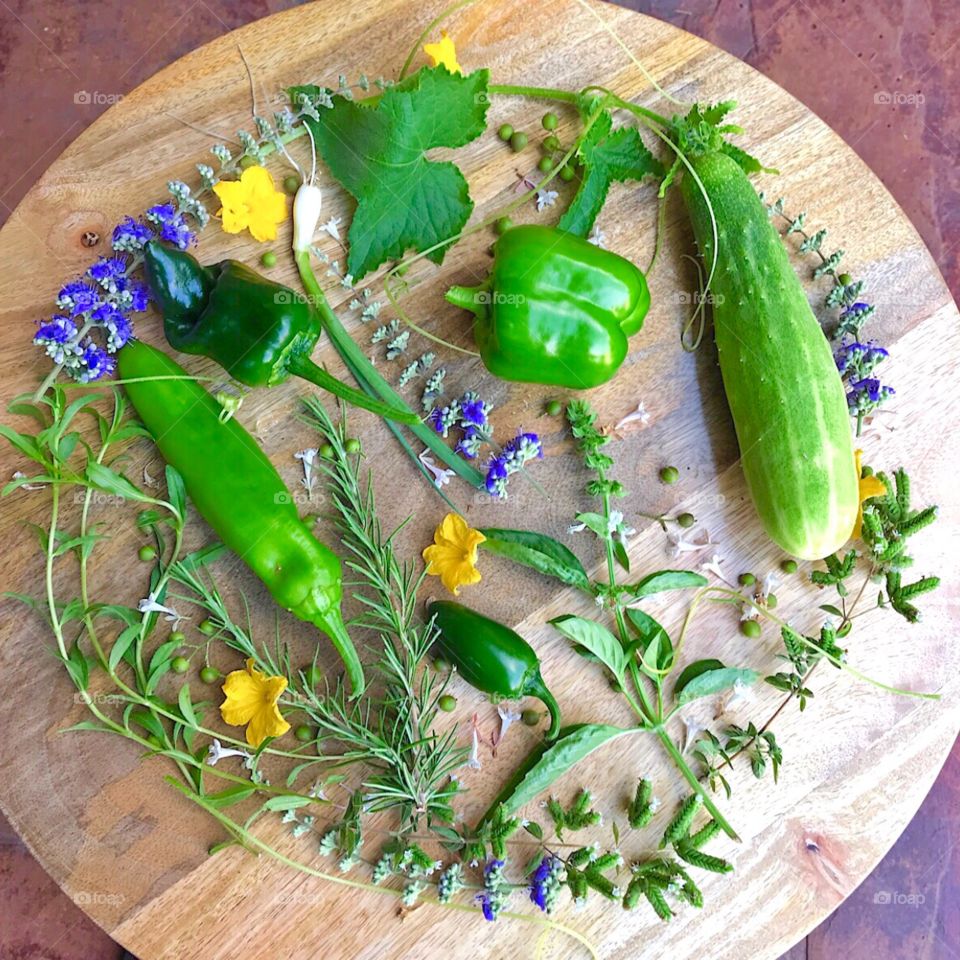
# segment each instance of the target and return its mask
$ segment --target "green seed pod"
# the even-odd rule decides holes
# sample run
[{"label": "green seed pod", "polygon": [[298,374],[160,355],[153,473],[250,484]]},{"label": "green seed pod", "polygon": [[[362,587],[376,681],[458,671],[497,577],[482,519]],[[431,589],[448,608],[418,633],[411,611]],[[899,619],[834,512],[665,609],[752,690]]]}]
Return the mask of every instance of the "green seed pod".
[{"label": "green seed pod", "polygon": [[169,641],[179,645],[185,643],[186,639],[185,634],[181,631],[172,631],[169,636]]},{"label": "green seed pod", "polygon": [[541,121],[542,125],[545,130],[552,131],[556,129],[558,125],[558,117],[554,112],[549,112],[544,114]]},{"label": "green seed pod", "polygon": [[679,478],[679,470],[674,466],[664,466],[659,472],[659,478],[662,483],[669,485],[675,484]]},{"label": "green seed pod", "polygon": [[766,604],[767,609],[772,610],[776,608],[778,604],[778,600],[775,594],[771,593],[766,596]]},{"label": "green seed pod", "polygon": [[678,515],[677,520],[678,525],[682,528],[687,529],[691,528],[695,524],[696,520],[695,516],[691,513],[685,512]]},{"label": "green seed pod", "polygon": [[220,671],[209,665],[202,668],[199,673],[201,681],[206,684],[215,684],[221,677]]},{"label": "green seed pod", "polygon": [[509,217],[505,216],[500,218],[495,222],[494,227],[497,234],[501,235],[514,226],[513,220]]},{"label": "green seed pod", "polygon": [[190,666],[189,660],[183,656],[176,656],[171,662],[171,669],[174,673],[183,674],[189,670]]},{"label": "green seed pod", "polygon": [[563,411],[562,403],[556,399],[551,399],[546,404],[544,409],[547,415],[552,416],[557,416]]},{"label": "green seed pod", "polygon": [[522,711],[521,716],[521,720],[524,725],[532,727],[538,725],[542,717],[542,712],[531,708],[529,708]]},{"label": "green seed pod", "polygon": [[760,623],[755,620],[745,620],[740,623],[740,632],[745,636],[754,639],[759,638],[762,632]]},{"label": "green seed pod", "polygon": [[275,252],[271,251],[265,251],[261,256],[260,261],[263,266],[269,268],[274,267],[277,262],[277,256]]},{"label": "green seed pod", "polygon": [[330,443],[325,443],[320,446],[318,453],[323,459],[333,459],[335,452],[333,447]]},{"label": "green seed pod", "polygon": [[301,180],[295,175],[289,175],[283,179],[283,188],[289,195],[295,195],[301,186]]},{"label": "green seed pod", "polygon": [[538,168],[540,171],[545,173],[550,171],[554,165],[553,160],[548,156],[543,156],[538,163]]},{"label": "green seed pod", "polygon": [[457,705],[457,698],[450,694],[443,694],[438,700],[438,707],[445,712],[451,712],[455,710]]},{"label": "green seed pod", "polygon": [[509,142],[515,133],[514,128],[509,124],[502,124],[498,130],[498,135],[501,140],[505,142]]},{"label": "green seed pod", "polygon": [[560,179],[565,182],[569,182],[573,180],[576,174],[573,166],[569,163],[566,163],[561,169],[559,173]]},{"label": "green seed pod", "polygon": [[294,735],[297,740],[303,742],[308,742],[313,739],[313,733],[310,727],[305,724],[303,724],[296,727]]},{"label": "green seed pod", "polygon": [[526,148],[528,141],[528,135],[521,131],[515,131],[510,138],[510,145],[514,152],[519,152]]},{"label": "green seed pod", "polygon": [[433,660],[433,668],[439,673],[448,673],[450,669],[450,663],[441,657],[438,657]]},{"label": "green seed pod", "polygon": [[841,273],[837,278],[838,282],[846,286],[851,284],[853,280],[852,276],[848,273]]},{"label": "green seed pod", "polygon": [[145,545],[140,548],[138,552],[138,558],[144,562],[149,562],[155,559],[156,555],[156,550],[153,546]]},{"label": "green seed pod", "polygon": [[355,438],[350,438],[346,440],[344,447],[347,454],[358,454],[361,450],[361,444],[359,439]]},{"label": "green seed pod", "polygon": [[554,152],[560,150],[561,146],[559,138],[554,135],[550,135],[544,139],[542,146],[545,151],[550,152]]},{"label": "green seed pod", "polygon": [[780,567],[785,574],[793,574],[797,572],[798,566],[796,561],[792,559],[786,559],[781,562]]},{"label": "green seed pod", "polygon": [[742,586],[753,586],[756,582],[756,578],[752,573],[744,572],[738,578],[738,583]]},{"label": "green seed pod", "polygon": [[198,630],[206,636],[211,636],[217,633],[218,628],[214,622],[208,619],[204,619],[198,626]]}]

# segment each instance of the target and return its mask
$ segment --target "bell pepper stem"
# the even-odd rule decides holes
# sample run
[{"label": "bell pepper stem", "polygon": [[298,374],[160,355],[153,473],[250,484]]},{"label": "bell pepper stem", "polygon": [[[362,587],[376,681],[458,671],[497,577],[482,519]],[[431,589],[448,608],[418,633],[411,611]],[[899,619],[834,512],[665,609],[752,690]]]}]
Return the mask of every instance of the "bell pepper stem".
[{"label": "bell pepper stem", "polygon": [[524,693],[536,697],[542,701],[547,708],[550,716],[550,726],[545,736],[546,741],[556,739],[561,726],[561,717],[559,705],[545,684],[538,671],[525,685]]},{"label": "bell pepper stem", "polygon": [[456,306],[474,313],[479,316],[483,313],[486,303],[482,294],[490,289],[488,283],[475,286],[452,285],[446,292],[445,299]]},{"label": "bell pepper stem", "polygon": [[416,413],[408,408],[400,408],[378,400],[361,391],[351,387],[331,374],[303,354],[287,363],[287,369],[290,373],[308,381],[353,405],[370,411],[384,418],[411,425],[422,422]]},{"label": "bell pepper stem", "polygon": [[364,691],[366,684],[362,664],[352,641],[347,631],[339,609],[331,608],[326,615],[318,616],[313,620],[314,625],[324,632],[337,651],[345,667],[351,690],[351,700],[359,697]]}]

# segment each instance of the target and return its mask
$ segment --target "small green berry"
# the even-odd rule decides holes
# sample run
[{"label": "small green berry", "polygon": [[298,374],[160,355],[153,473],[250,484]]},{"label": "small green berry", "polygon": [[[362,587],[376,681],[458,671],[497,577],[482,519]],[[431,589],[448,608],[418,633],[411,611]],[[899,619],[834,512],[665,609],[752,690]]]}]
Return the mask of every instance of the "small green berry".
[{"label": "small green berry", "polygon": [[501,140],[505,142],[509,142],[515,133],[514,128],[509,124],[502,124],[498,130],[498,135]]},{"label": "small green berry", "polygon": [[239,160],[239,165],[242,170],[245,170],[258,165],[258,161],[252,156],[245,155]]},{"label": "small green berry", "polygon": [[563,411],[562,403],[556,399],[550,399],[545,405],[545,413],[550,416],[557,416]]},{"label": "small green berry", "polygon": [[289,175],[283,179],[283,188],[288,194],[295,195],[300,188],[301,182],[299,178],[295,175]]},{"label": "small green berry", "polygon": [[541,121],[542,125],[545,130],[551,131],[556,129],[558,125],[558,117],[554,112],[549,112],[544,114]]},{"label": "small green berry", "polygon": [[685,512],[677,515],[677,523],[681,528],[688,529],[696,523],[696,517],[691,513]]},{"label": "small green berry", "polygon": [[319,686],[323,683],[324,676],[323,672],[318,665],[314,663],[309,666],[303,671],[306,683],[309,687],[314,688]]},{"label": "small green berry", "polygon": [[544,139],[543,144],[543,150],[550,152],[554,152],[560,150],[561,145],[558,137],[551,135]]},{"label": "small green berry", "polygon": [[569,182],[573,180],[575,176],[575,168],[569,163],[563,166],[560,171],[559,174],[560,179],[565,182]]},{"label": "small green berry", "polygon": [[190,666],[189,660],[183,656],[176,656],[171,662],[171,667],[172,671],[178,674],[184,674],[189,670]]},{"label": "small green berry", "polygon": [[659,478],[662,483],[669,485],[675,484],[679,478],[679,470],[674,466],[665,466],[659,472]]},{"label": "small green berry", "polygon": [[852,276],[848,273],[841,273],[837,278],[840,283],[846,286],[852,284],[853,280]]},{"label": "small green berry", "polygon": [[798,566],[797,562],[792,559],[786,559],[781,562],[780,567],[785,574],[793,574],[797,572]]},{"label": "small green berry", "polygon": [[360,452],[361,448],[361,443],[359,439],[355,438],[348,438],[343,446],[347,454],[356,454]]},{"label": "small green berry", "polygon": [[308,742],[313,739],[313,733],[311,729],[308,725],[304,724],[296,727],[294,733],[295,738],[299,741],[304,742]]},{"label": "small green berry", "polygon": [[327,442],[321,445],[318,452],[320,456],[325,459],[331,459],[334,457],[335,453],[333,446]]},{"label": "small green berry", "polygon": [[198,626],[199,631],[206,636],[212,636],[217,632],[218,628],[214,622],[208,619],[202,620]]},{"label": "small green berry", "polygon": [[528,135],[521,131],[515,131],[510,138],[510,146],[514,152],[520,152],[525,149],[528,143]]},{"label": "small green berry", "polygon": [[545,173],[550,171],[554,165],[553,160],[548,156],[543,156],[538,163],[538,168],[540,171]]},{"label": "small green berry", "polygon": [[776,608],[778,604],[778,600],[775,594],[771,593],[766,596],[766,600],[765,604],[768,610],[772,610]]},{"label": "small green berry", "polygon": [[138,551],[138,558],[145,563],[154,560],[157,554],[155,547],[148,545],[143,545]]},{"label": "small green berry", "polygon": [[442,658],[438,657],[433,660],[433,668],[439,673],[447,673],[450,669],[450,664]]},{"label": "small green berry", "polygon": [[499,235],[503,234],[515,225],[510,217],[504,216],[497,220],[494,225],[495,232]]},{"label": "small green berry", "polygon": [[438,707],[445,712],[451,712],[456,709],[457,701],[453,695],[449,694],[443,694],[438,700]]},{"label": "small green berry", "polygon": [[172,631],[169,636],[169,641],[178,645],[185,643],[186,637],[182,631]]},{"label": "small green berry", "polygon": [[761,635],[761,624],[755,620],[746,620],[741,622],[740,627],[740,631],[744,636],[755,639]]},{"label": "small green berry", "polygon": [[739,575],[738,582],[741,586],[753,586],[756,582],[756,578],[752,573],[746,572]]},{"label": "small green berry", "polygon": [[275,266],[277,262],[277,256],[275,252],[271,251],[265,251],[261,256],[260,260],[262,265],[267,268],[270,268]]},{"label": "small green berry", "polygon": [[221,675],[217,669],[209,665],[202,668],[199,673],[201,681],[206,684],[214,684],[220,679]]},{"label": "small green berry", "polygon": [[534,709],[524,709],[521,714],[521,720],[524,725],[532,727],[538,725],[542,716],[541,711]]}]

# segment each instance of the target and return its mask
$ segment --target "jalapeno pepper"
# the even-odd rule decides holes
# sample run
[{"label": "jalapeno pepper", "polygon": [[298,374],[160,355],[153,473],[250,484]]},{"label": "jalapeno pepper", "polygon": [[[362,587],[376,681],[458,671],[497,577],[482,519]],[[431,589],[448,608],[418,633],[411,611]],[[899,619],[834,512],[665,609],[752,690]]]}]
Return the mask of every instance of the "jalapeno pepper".
[{"label": "jalapeno pepper", "polygon": [[171,346],[180,351],[207,356],[217,361],[236,380],[249,387],[275,386],[295,374],[355,405],[393,420],[413,424],[421,422],[414,413],[371,398],[329,374],[309,358],[321,333],[321,322],[306,297],[264,277],[237,260],[227,260],[205,267],[192,255],[151,240],[144,250],[146,278],[164,317],[164,333]]},{"label": "jalapeno pepper", "polygon": [[527,225],[510,228],[494,243],[494,266],[488,281],[476,287],[452,286],[445,296],[449,301],[473,312],[478,317],[473,330],[486,369],[503,379],[580,389],[593,387],[612,379],[628,352],[628,338],[639,331],[651,299],[645,277],[634,264],[575,235],[549,227]]},{"label": "jalapeno pepper", "polygon": [[339,558],[313,535],[300,516],[278,472],[250,434],[233,418],[223,422],[219,403],[194,380],[187,379],[188,373],[165,353],[133,339],[118,353],[118,369],[122,379],[164,378],[125,383],[125,389],[137,414],[154,439],[164,459],[180,473],[193,504],[227,547],[234,551],[264,583],[277,603],[300,619],[315,625],[329,637],[344,663],[354,697],[365,687],[362,665],[347,632],[341,615],[342,571]]},{"label": "jalapeno pepper", "polygon": [[546,739],[554,739],[560,728],[561,718],[558,704],[542,680],[539,661],[533,648],[515,631],[458,603],[450,601],[433,601],[427,610],[437,626],[438,636],[434,643],[437,653],[454,666],[467,683],[484,693],[507,699],[518,699],[525,696],[533,696],[542,700],[549,712],[551,720]]}]

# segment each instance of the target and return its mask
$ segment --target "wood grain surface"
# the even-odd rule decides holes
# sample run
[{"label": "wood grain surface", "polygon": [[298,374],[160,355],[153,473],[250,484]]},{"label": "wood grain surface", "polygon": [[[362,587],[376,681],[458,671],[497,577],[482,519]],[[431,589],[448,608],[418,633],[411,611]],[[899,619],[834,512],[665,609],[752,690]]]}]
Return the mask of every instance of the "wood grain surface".
[{"label": "wood grain surface", "polygon": [[[818,671],[815,699],[802,717],[789,708],[776,723],[787,761],[777,790],[741,775],[726,810],[745,842],[719,846],[736,863],[737,877],[708,879],[704,912],[661,925],[650,914],[592,907],[558,917],[592,938],[604,957],[777,957],[851,892],[902,830],[932,781],[956,733],[956,560],[951,551],[958,497],[953,475],[960,444],[950,432],[960,401],[940,393],[934,405],[926,384],[955,367],[959,338],[955,306],[913,228],[863,163],[809,111],[750,68],[691,36],[647,18],[598,7],[665,89],[686,100],[738,97],[746,147],[782,172],[759,186],[826,215],[835,241],[852,251],[881,311],[876,336],[892,350],[889,377],[904,388],[863,440],[869,461],[912,465],[917,499],[943,505],[937,533],[917,542],[918,569],[942,572],[948,585],[927,603],[924,623],[912,629],[865,616],[853,636],[851,663],[890,684],[944,693],[939,704],[889,696],[834,670]],[[0,748],[0,806],[56,880],[108,931],[141,958],[326,955],[332,957],[528,956],[539,932],[531,926],[421,908],[399,917],[391,900],[331,885],[232,850],[207,859],[216,828],[162,784],[162,762],[143,762],[127,744],[58,731],[83,714],[58,666],[46,654],[42,625],[5,604],[0,649],[6,736]],[[64,280],[90,261],[79,238],[159,199],[165,179],[190,176],[212,141],[173,116],[224,135],[249,123],[249,93],[238,44],[255,71],[260,98],[295,81],[395,72],[429,12],[398,3],[359,2],[348,23],[331,5],[313,4],[259,22],[192,53],[138,88],[82,135],[33,188],[0,234],[2,321],[9,397],[33,387],[45,364],[23,344]],[[677,339],[693,277],[680,255],[691,245],[678,205],[669,207],[665,253],[651,279],[654,307],[618,379],[590,394],[604,422],[613,423],[643,399],[652,415],[649,426],[616,444],[619,475],[632,492],[623,509],[640,533],[630,549],[635,571],[667,565],[671,554],[660,529],[636,515],[683,507],[694,511],[730,572],[773,569],[781,557],[760,532],[744,487],[715,359],[708,346],[692,357],[679,351]],[[590,13],[573,0],[554,4],[484,3],[461,14],[454,26],[464,67],[490,65],[497,81],[576,87],[599,81],[655,107],[660,99]],[[475,363],[445,356],[451,393],[477,385],[498,404],[492,421],[499,437],[525,425],[545,436],[548,457],[534,475],[547,492],[516,483],[508,505],[493,504],[460,488],[454,494],[473,525],[530,526],[563,537],[573,511],[587,507],[582,476],[558,423],[541,416],[544,389],[493,382]],[[589,612],[581,600],[485,556],[482,583],[469,602],[518,626],[542,654],[545,678],[563,703],[567,720],[629,722],[602,682],[542,624],[560,612]],[[401,545],[412,552],[422,546],[444,509],[403,460],[374,417],[353,418],[372,467],[386,521],[416,514]],[[637,737],[592,758],[557,786],[563,798],[587,783],[611,819],[638,774],[654,775],[666,811],[684,791],[654,744]],[[486,272],[486,237],[475,236],[454,249],[441,270],[417,266],[407,309],[448,339],[469,342],[462,315],[439,304],[445,282],[475,282]],[[291,454],[311,438],[294,417],[299,387],[289,385],[249,397],[241,414],[293,486],[299,469]],[[537,155],[506,152],[492,132],[460,156],[481,217],[511,199],[517,171],[529,173]],[[735,614],[717,610],[699,620],[684,653],[774,669],[777,639],[771,630],[755,643],[739,636]],[[655,203],[650,188],[616,188],[600,223],[610,246],[645,264],[652,246]],[[10,547],[2,559],[4,588],[36,592],[41,564],[20,522],[45,516],[42,495],[24,491],[5,502],[0,529]],[[127,508],[103,502],[100,517],[113,535],[99,567],[94,594],[135,601],[143,592]],[[465,816],[478,812],[535,739],[523,728],[464,780],[471,791]],[[256,256],[251,242],[212,230],[200,240],[202,259]],[[782,611],[811,629],[810,588],[797,576],[778,590]],[[541,111],[536,105],[496,100],[489,120],[534,130]],[[285,852],[324,869],[310,844],[271,823],[262,834]],[[475,709],[490,730],[496,711],[462,686],[452,723],[465,724]],[[238,566],[222,565],[255,601],[260,626],[273,622],[266,594]],[[776,692],[758,689],[756,700],[728,718],[763,720],[778,707]],[[677,488],[659,487],[655,471],[669,461],[683,467]],[[334,185],[324,184],[330,213],[349,217],[349,205]],[[145,444],[132,450],[131,475],[159,461]],[[307,658],[312,642],[302,626],[286,621],[283,628]],[[628,859],[650,851],[648,836],[626,837],[622,849]],[[579,956],[571,941],[553,938],[551,955]],[[138,328],[146,340],[160,340],[153,317]],[[680,609],[650,607],[677,627]],[[281,258],[276,278],[292,281],[293,267]],[[22,466],[4,450],[3,476]],[[332,350],[322,356],[342,374]]]}]

